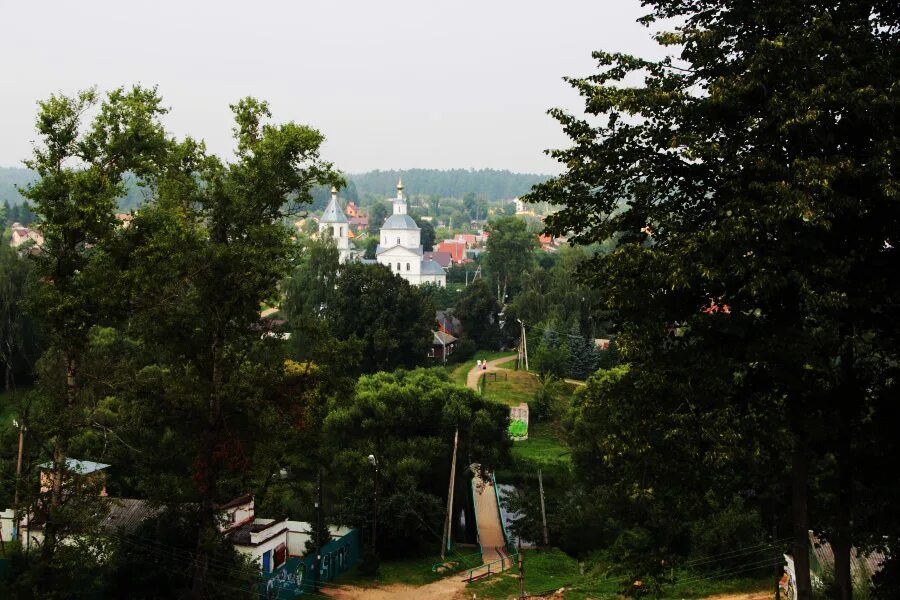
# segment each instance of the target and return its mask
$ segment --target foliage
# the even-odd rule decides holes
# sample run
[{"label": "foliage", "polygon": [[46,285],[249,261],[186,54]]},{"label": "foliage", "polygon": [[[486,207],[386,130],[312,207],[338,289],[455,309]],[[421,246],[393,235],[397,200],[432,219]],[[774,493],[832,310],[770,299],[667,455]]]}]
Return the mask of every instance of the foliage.
[{"label": "foliage", "polygon": [[425,283],[418,286],[418,288],[423,297],[429,300],[432,306],[439,310],[443,310],[452,309],[458,301],[461,295],[461,291],[460,286],[453,285],[447,286],[443,286],[433,283]]},{"label": "foliage", "polygon": [[355,184],[360,193],[370,193],[382,196],[392,196],[398,179],[402,176],[406,189],[417,194],[459,198],[470,192],[483,194],[486,200],[499,200],[508,199],[525,194],[534,184],[547,179],[545,175],[521,174],[500,170],[485,169],[477,170],[455,169],[442,170],[428,169],[408,169],[401,171],[388,170],[384,171],[377,170],[366,173],[349,175],[349,179]]},{"label": "foliage", "polygon": [[392,208],[388,202],[379,201],[370,207],[368,217],[369,218],[368,231],[369,235],[378,238],[380,230],[386,218],[392,214]]},{"label": "foliage", "polygon": [[[471,390],[454,385],[440,368],[412,370],[361,376],[351,399],[337,399],[324,424],[333,444],[334,470],[343,474],[338,485],[343,521],[370,530],[376,472],[366,457],[373,454],[377,463],[379,551],[388,556],[407,555],[439,544],[441,527],[445,517],[446,478],[450,468],[454,430],[459,429],[459,458],[464,462],[468,456],[477,457],[487,469],[508,459],[509,443],[506,433],[504,406],[481,398]],[[458,468],[457,489],[465,489],[467,475],[465,468]],[[463,494],[457,494],[458,507],[464,504]]]},{"label": "foliage", "polygon": [[420,291],[382,265],[371,265],[352,262],[341,266],[332,301],[328,304],[325,314],[335,337],[341,340],[357,339],[362,344],[360,366],[363,371],[388,370],[400,367],[413,367],[424,362],[431,344],[434,321],[434,308]]},{"label": "foliage", "polygon": [[11,248],[4,244],[0,246],[0,369],[3,373],[1,390],[8,392],[16,387],[16,381],[20,385],[30,383],[34,365],[42,350],[34,322],[26,310],[26,298],[30,269],[27,259],[21,257]]},{"label": "foliage", "polygon": [[[618,410],[644,431],[621,446],[625,453],[605,452],[602,444],[586,454],[575,452],[576,464],[603,463],[637,487],[621,495],[644,512],[641,556],[671,553],[680,535],[680,523],[656,519],[654,505],[674,488],[687,495],[669,505],[668,512],[688,515],[695,485],[710,490],[734,478],[735,451],[721,448],[728,460],[703,465],[673,449],[664,462],[680,464],[680,472],[651,485],[637,474],[647,457],[633,449],[644,443],[658,449],[676,439],[707,454],[718,445],[697,430],[714,427],[724,438],[746,439],[746,425],[762,417],[790,443],[794,501],[787,505],[779,468],[765,474],[774,512],[792,512],[798,573],[807,573],[808,487],[813,472],[824,471],[831,488],[817,498],[816,522],[834,534],[842,583],[849,585],[849,543],[899,530],[893,519],[861,525],[872,507],[851,501],[861,488],[888,502],[896,501],[896,489],[882,485],[887,474],[856,467],[897,448],[874,424],[897,418],[884,402],[895,386],[897,299],[898,232],[897,175],[889,166],[899,146],[898,120],[879,116],[897,113],[896,81],[900,72],[900,14],[886,2],[840,1],[824,9],[816,3],[768,4],[715,0],[692,2],[651,0],[645,23],[676,23],[675,30],[660,32],[655,39],[680,54],[655,61],[597,51],[598,72],[570,82],[585,100],[585,118],[553,110],[573,144],[551,153],[567,170],[560,176],[538,186],[529,199],[564,206],[546,220],[550,233],[572,232],[575,243],[614,242],[614,250],[591,261],[585,272],[619,325],[618,349],[631,366],[628,389],[611,387],[605,404],[598,397],[585,403],[578,427],[592,428],[600,441],[605,430],[593,418],[614,420]],[[799,596],[808,597],[808,580],[801,575]],[[774,447],[764,443],[759,452],[771,457]],[[718,492],[729,498],[736,486],[729,485]],[[653,412],[637,411],[637,404],[653,406]]]},{"label": "foliage", "polygon": [[424,251],[433,251],[435,243],[435,229],[431,222],[422,218],[421,216],[415,213],[410,213],[410,215],[414,220],[420,229],[420,240]]},{"label": "foliage", "polygon": [[527,229],[526,222],[515,217],[500,217],[489,222],[486,229],[490,234],[487,243],[487,253],[483,261],[485,277],[492,287],[497,286],[497,301],[504,305],[508,299],[507,294],[518,290],[522,274],[532,267],[534,249],[537,245],[537,240]]},{"label": "foliage", "polygon": [[466,337],[474,342],[479,349],[497,349],[500,345],[499,313],[501,309],[483,277],[469,283],[460,294],[454,310],[454,316],[460,319]]},{"label": "foliage", "polygon": [[551,376],[557,378],[565,378],[569,374],[571,355],[568,340],[561,338],[553,323],[543,324],[543,329],[540,342],[532,351],[531,366],[543,377]]},{"label": "foliage", "polygon": [[554,422],[560,418],[564,409],[564,398],[566,395],[566,384],[551,374],[547,375],[549,376],[544,377],[538,390],[534,393],[534,397],[529,403],[529,418],[534,420]]}]

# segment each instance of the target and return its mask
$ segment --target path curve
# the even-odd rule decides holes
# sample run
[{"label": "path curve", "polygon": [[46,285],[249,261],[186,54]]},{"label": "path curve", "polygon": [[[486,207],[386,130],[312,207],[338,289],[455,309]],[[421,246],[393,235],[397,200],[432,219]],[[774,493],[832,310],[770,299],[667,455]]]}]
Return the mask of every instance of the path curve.
[{"label": "path curve", "polygon": [[412,600],[444,600],[469,597],[465,593],[466,582],[458,577],[448,577],[419,587],[402,584],[392,584],[370,588],[365,588],[353,586],[329,586],[322,592],[325,596],[338,600],[385,600],[389,599]]},{"label": "path curve", "polygon": [[[475,366],[467,373],[467,387],[476,390],[478,389],[478,381],[480,376],[484,371]],[[487,362],[488,369],[485,371],[490,372],[500,370],[506,370],[499,367],[498,365],[508,362],[511,360],[516,358],[517,354],[510,354],[510,355],[492,360]]]}]

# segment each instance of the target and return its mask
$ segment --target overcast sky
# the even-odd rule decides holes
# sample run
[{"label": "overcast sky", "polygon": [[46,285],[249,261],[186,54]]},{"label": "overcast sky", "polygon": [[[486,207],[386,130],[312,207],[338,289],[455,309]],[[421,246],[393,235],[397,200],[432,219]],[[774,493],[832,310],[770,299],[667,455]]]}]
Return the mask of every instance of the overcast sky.
[{"label": "overcast sky", "polygon": [[249,94],[270,102],[275,120],[293,120],[319,128],[328,138],[322,154],[344,172],[415,168],[503,168],[521,172],[554,173],[560,169],[541,151],[567,142],[556,122],[545,111],[555,106],[578,110],[581,105],[575,92],[561,80],[564,75],[584,75],[593,71],[592,49],[660,56],[648,30],[634,21],[645,12],[638,0],[494,0],[443,2],[431,0],[234,1],[226,0],[135,1],[50,1],[0,0],[0,76],[0,166],[16,166],[30,153],[37,100],[59,91],[69,94],[95,84],[102,90],[125,84],[157,85],[171,112],[165,119],[170,132],[205,139],[211,151],[228,157],[231,148],[229,103]]}]

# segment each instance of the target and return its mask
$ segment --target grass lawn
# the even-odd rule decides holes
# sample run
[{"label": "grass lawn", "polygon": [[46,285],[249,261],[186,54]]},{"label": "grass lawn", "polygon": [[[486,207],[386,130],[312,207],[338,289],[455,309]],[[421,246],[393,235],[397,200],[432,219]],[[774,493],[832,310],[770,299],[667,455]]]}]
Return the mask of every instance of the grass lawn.
[{"label": "grass lawn", "polygon": [[[545,551],[531,550],[523,550],[525,581],[525,591],[530,594],[537,594],[573,585],[581,578],[579,566],[575,560],[559,550],[554,549]],[[510,571],[474,582],[467,586],[467,591],[476,594],[478,598],[504,598],[517,597],[519,592],[518,572],[515,567]]]},{"label": "grass lawn", "polygon": [[[581,574],[577,560],[556,549],[546,550],[523,550],[526,593],[535,594],[566,588],[564,598],[576,600],[596,599],[611,600],[619,598],[623,579],[615,576],[599,576],[591,573]],[[719,594],[756,592],[773,588],[774,582],[769,578],[728,578],[685,572],[678,576],[684,583],[676,583],[665,587],[661,598],[674,599],[703,598]],[[503,574],[469,584],[467,591],[477,594],[478,598],[504,599],[517,596],[519,588],[517,568]]]},{"label": "grass lawn", "polygon": [[528,372],[511,370],[496,373],[496,381],[492,374],[488,374],[485,384],[484,396],[489,399],[495,400],[511,406],[517,406],[522,403],[526,403],[532,400],[535,393],[540,387],[540,382],[534,374]]},{"label": "grass lawn", "polygon": [[[384,561],[380,564],[377,580],[359,573],[356,567],[342,574],[335,579],[334,583],[352,585],[363,587],[385,584],[400,583],[411,585],[424,585],[449,576],[452,572],[438,573],[432,571],[432,566],[441,561],[439,554],[424,557]],[[471,568],[482,563],[481,556],[477,549],[463,548],[451,556],[447,560],[455,559],[459,560],[457,572],[465,568]]]},{"label": "grass lawn", "polygon": [[567,466],[571,466],[571,457],[569,453],[569,448],[558,439],[550,424],[533,422],[530,424],[529,439],[522,441],[514,442],[511,451],[513,458],[516,462],[526,462],[538,468],[546,469],[563,464]]}]

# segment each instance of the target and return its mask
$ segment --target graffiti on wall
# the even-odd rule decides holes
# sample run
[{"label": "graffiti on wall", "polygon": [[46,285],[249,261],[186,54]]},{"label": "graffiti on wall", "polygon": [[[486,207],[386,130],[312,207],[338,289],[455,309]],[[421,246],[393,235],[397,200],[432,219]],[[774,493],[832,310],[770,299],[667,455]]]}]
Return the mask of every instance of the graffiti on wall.
[{"label": "graffiti on wall", "polygon": [[[315,555],[310,555],[303,557],[290,557],[284,565],[274,571],[261,586],[260,596],[268,600],[287,600],[314,591]],[[355,565],[359,555],[358,530],[352,530],[345,535],[326,544],[321,551],[320,581],[328,581]]]}]

